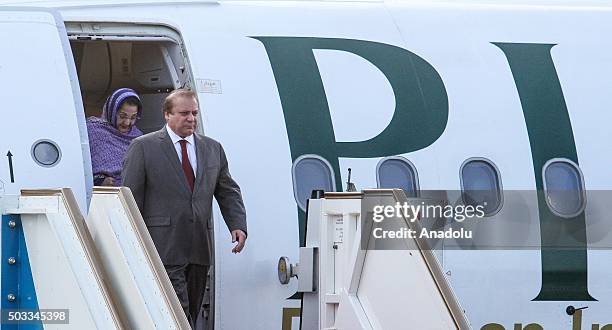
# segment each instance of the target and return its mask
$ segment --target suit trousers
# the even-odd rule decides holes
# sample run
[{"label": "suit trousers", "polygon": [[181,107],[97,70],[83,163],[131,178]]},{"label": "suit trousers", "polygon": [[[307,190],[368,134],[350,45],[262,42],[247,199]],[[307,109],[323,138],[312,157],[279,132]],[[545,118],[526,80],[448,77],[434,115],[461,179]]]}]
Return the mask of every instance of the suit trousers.
[{"label": "suit trousers", "polygon": [[209,265],[185,264],[183,265],[164,265],[167,273],[181,304],[187,318],[192,328],[194,328],[202,305],[206,283],[207,276]]}]

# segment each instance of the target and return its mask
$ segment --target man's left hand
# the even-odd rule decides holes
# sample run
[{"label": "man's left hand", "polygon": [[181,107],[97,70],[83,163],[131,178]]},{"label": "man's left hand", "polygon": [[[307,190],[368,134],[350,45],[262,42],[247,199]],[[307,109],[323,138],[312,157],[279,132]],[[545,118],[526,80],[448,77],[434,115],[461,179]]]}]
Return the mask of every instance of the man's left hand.
[{"label": "man's left hand", "polygon": [[232,243],[237,242],[239,243],[232,249],[233,254],[234,253],[240,253],[244,247],[246,242],[246,235],[242,230],[236,229],[231,232],[232,239]]}]

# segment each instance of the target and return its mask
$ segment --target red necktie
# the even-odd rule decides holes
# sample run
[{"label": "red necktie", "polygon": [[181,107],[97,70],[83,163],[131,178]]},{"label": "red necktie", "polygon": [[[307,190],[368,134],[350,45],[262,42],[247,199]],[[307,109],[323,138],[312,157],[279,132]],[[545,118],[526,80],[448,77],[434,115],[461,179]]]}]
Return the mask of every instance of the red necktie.
[{"label": "red necktie", "polygon": [[187,141],[185,140],[180,140],[179,142],[181,146],[182,160],[182,166],[183,170],[191,191],[193,191],[195,178],[192,166],[188,157],[186,145]]}]

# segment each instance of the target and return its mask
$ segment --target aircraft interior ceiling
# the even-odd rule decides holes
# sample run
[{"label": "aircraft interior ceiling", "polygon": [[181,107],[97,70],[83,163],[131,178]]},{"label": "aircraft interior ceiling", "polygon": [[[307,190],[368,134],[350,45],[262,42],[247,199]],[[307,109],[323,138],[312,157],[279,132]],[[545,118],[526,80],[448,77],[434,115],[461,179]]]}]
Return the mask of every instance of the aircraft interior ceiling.
[{"label": "aircraft interior ceiling", "polygon": [[128,87],[133,89],[140,95],[143,106],[143,116],[137,125],[145,132],[156,130],[163,124],[163,118],[161,114],[161,102],[170,90],[185,84],[185,62],[182,56],[178,45],[171,42],[144,42],[93,40],[71,40],[71,46],[77,70],[82,97],[86,116],[100,116],[105,99],[112,91],[122,87]]}]

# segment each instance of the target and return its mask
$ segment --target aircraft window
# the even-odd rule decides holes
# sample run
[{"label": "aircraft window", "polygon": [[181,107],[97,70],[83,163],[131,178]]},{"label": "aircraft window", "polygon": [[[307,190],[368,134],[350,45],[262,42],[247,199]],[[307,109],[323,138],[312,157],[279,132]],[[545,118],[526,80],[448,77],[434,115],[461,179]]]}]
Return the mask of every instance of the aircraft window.
[{"label": "aircraft window", "polygon": [[551,159],[544,166],[543,172],[545,193],[548,206],[553,213],[559,216],[566,217],[573,217],[578,215],[584,210],[586,203],[586,199],[584,189],[584,183],[581,171],[576,164],[567,159]]},{"label": "aircraft window", "polygon": [[503,196],[501,182],[499,172],[492,162],[483,158],[470,158],[463,163],[460,170],[461,185],[463,202],[467,205],[471,205],[475,206],[482,205],[484,209],[485,216],[491,216],[495,214],[501,209],[503,202]]},{"label": "aircraft window", "polygon": [[418,193],[418,179],[417,172],[413,164],[405,158],[397,156],[399,157],[388,157],[383,159],[378,163],[376,171],[378,188],[398,188],[403,190],[407,197],[417,197]]},{"label": "aircraft window", "polygon": [[294,196],[299,207],[304,211],[306,210],[307,199],[309,199],[313,190],[335,191],[335,182],[331,165],[323,158],[317,155],[301,155],[294,163],[292,169]]},{"label": "aircraft window", "polygon": [[50,140],[38,140],[33,144],[31,153],[33,158],[38,165],[45,167],[51,167],[56,165],[59,161],[61,157],[61,153],[59,148],[56,143]]}]

